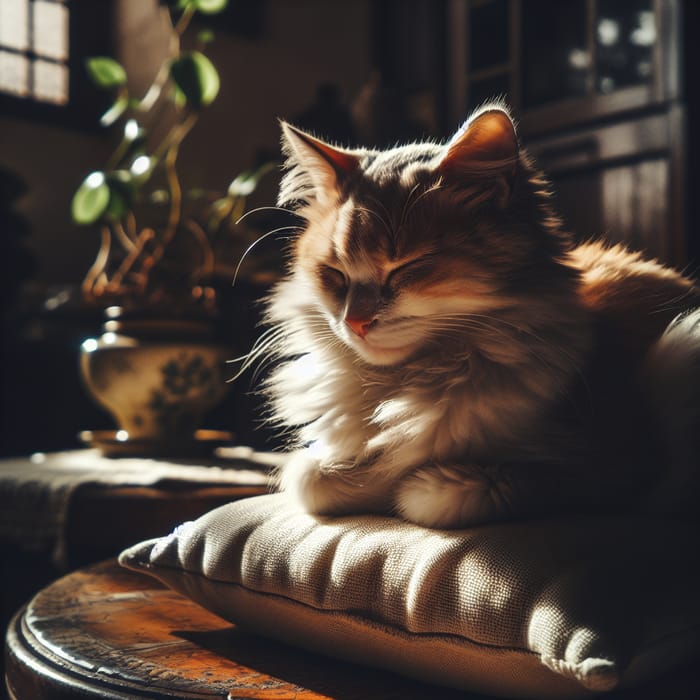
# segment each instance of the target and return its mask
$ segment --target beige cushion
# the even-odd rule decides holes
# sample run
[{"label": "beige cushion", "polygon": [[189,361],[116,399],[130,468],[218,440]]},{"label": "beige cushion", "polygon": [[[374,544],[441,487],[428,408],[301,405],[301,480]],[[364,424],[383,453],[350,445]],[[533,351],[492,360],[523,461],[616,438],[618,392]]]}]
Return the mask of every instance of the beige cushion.
[{"label": "beige cushion", "polygon": [[698,654],[700,616],[697,550],[687,524],[628,518],[596,517],[497,525],[456,531],[431,530],[388,517],[368,516],[333,518],[311,516],[289,503],[281,493],[239,501],[216,509],[165,537],[137,544],[121,554],[122,565],[152,575],[211,611],[263,634],[326,654],[392,670],[436,683],[508,697],[563,698],[640,682]]}]

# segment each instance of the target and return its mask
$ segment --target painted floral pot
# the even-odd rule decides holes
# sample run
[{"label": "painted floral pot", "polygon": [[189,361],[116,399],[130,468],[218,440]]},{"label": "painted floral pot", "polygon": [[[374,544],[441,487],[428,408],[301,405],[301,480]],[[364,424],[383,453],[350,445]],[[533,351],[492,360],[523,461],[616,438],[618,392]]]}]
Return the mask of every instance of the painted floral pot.
[{"label": "painted floral pot", "polygon": [[81,348],[80,362],[82,379],[91,396],[113,416],[118,426],[119,441],[152,446],[152,452],[171,452],[179,446],[191,443],[204,417],[224,396],[228,390],[226,364],[231,357],[231,348],[213,341],[209,332],[209,324],[198,318],[153,318],[145,314],[126,314],[118,307],[109,307],[101,336],[84,341]]}]

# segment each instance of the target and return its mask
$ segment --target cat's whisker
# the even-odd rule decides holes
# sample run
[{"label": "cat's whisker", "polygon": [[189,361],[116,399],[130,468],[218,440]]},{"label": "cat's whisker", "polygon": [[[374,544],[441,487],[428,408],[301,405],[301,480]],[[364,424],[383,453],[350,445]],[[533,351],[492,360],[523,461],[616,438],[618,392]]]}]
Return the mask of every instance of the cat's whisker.
[{"label": "cat's whisker", "polygon": [[[255,342],[249,353],[241,357],[228,361],[232,363],[240,361],[243,363],[234,376],[227,381],[232,382],[237,380],[241,376],[257,362],[260,362],[253,376],[253,382],[255,380],[264,366],[273,360],[276,354],[281,354],[282,349],[278,347],[281,341],[285,336],[284,329],[277,327],[272,327],[263,332]],[[277,352],[271,352],[274,348]]]},{"label": "cat's whisker", "polygon": [[[538,334],[532,327],[526,324],[518,324],[508,321],[507,319],[499,318],[482,314],[475,314],[473,313],[469,316],[474,319],[478,318],[479,319],[490,322],[492,324],[501,324],[513,329],[518,333],[526,334],[536,340],[543,345],[550,345],[551,343]],[[569,358],[573,361],[574,357],[569,354]]]},{"label": "cat's whisker", "polygon": [[407,219],[411,212],[420,201],[427,196],[441,189],[443,185],[441,179],[426,189],[413,201],[408,209],[405,214],[405,216]]},{"label": "cat's whisker", "polygon": [[390,223],[374,210],[364,206],[356,206],[356,209],[376,218],[381,224],[389,236],[393,238],[393,231],[390,225]]},{"label": "cat's whisker", "polygon": [[300,226],[294,226],[290,225],[277,228],[267,232],[259,237],[248,246],[242,255],[235,269],[231,287],[235,286],[242,264],[250,252],[261,242],[270,236],[283,232],[281,231],[300,230]]},{"label": "cat's whisker", "polygon": [[[496,321],[513,328],[519,333],[531,336],[541,345],[551,346],[551,343],[547,342],[530,328],[509,322],[504,319],[497,319],[481,314],[471,314],[472,321],[478,321],[485,324],[489,321]],[[569,365],[582,381],[582,385],[585,389],[589,400],[590,405],[592,401],[592,392],[585,374],[578,360],[571,353],[567,348],[560,344],[557,349],[559,354],[563,355],[569,361]],[[531,356],[538,360],[542,364],[552,369],[557,369],[552,360],[546,360],[543,354],[534,352],[534,348],[530,347]],[[560,386],[562,395],[569,396],[568,387]],[[491,323],[484,326],[493,331],[497,330]]]},{"label": "cat's whisker", "polygon": [[404,224],[407,219],[410,212],[410,205],[411,199],[420,186],[420,182],[417,182],[409,192],[405,199],[404,203],[399,219],[399,228],[401,228]]},{"label": "cat's whisker", "polygon": [[695,290],[690,286],[685,292],[670,299],[665,300],[661,303],[652,309],[651,313],[657,314],[662,313],[667,313],[674,310],[693,294]]},{"label": "cat's whisker", "polygon": [[[495,333],[503,337],[506,343],[511,344],[514,339],[512,333],[508,333],[504,328],[499,328],[499,324],[515,329],[520,334],[530,334],[542,343],[546,342],[529,329],[492,317],[481,314],[454,314],[454,315],[438,317],[436,322],[431,323],[434,332],[436,331],[458,336],[462,335],[466,331],[474,330]],[[543,365],[551,369],[556,369],[554,363],[542,353],[535,352],[534,346],[527,346],[527,353]],[[572,361],[572,366],[578,373],[582,372],[574,360],[569,356]],[[479,343],[470,338],[468,342],[478,349]],[[567,351],[562,347],[561,354],[568,355]]]},{"label": "cat's whisker", "polygon": [[282,213],[289,214],[296,216],[296,212],[294,210],[278,206],[260,206],[244,213],[235,223],[237,225],[239,224],[250,216],[259,213],[263,211],[273,211]]}]

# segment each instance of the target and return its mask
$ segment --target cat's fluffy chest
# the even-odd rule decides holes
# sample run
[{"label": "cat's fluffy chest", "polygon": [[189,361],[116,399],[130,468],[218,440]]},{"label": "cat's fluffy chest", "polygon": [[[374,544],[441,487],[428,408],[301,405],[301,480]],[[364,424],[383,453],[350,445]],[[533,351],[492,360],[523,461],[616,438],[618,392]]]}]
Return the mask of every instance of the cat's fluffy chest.
[{"label": "cat's fluffy chest", "polygon": [[274,377],[277,415],[290,425],[305,423],[299,432],[300,442],[309,447],[320,463],[332,468],[371,463],[375,469],[398,475],[427,462],[493,456],[508,450],[509,445],[521,445],[530,427],[558,391],[550,371],[543,371],[540,361],[532,361],[529,372],[522,372],[522,362],[514,369],[498,365],[462,348],[448,360],[444,351],[442,362],[436,362],[435,354],[398,367],[380,368],[364,365],[348,351],[336,346],[324,349],[310,329],[301,330],[297,325],[296,334],[307,336],[313,350],[279,368]]}]

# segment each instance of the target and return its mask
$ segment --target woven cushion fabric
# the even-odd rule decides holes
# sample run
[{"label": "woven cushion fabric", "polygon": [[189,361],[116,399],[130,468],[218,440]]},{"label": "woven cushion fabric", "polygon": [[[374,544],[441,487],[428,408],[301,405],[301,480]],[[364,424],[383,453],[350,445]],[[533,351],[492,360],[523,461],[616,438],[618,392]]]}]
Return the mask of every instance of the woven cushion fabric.
[{"label": "woven cushion fabric", "polygon": [[689,526],[678,522],[618,517],[584,517],[503,524],[454,531],[432,530],[388,517],[370,516],[331,518],[310,515],[289,502],[283,494],[271,494],[227,504],[177,528],[171,535],[137,544],[121,553],[120,564],[151,575],[220,616],[274,638],[327,654],[388,669],[435,683],[506,697],[577,697],[643,681],[697,655],[700,635],[698,555]]}]

